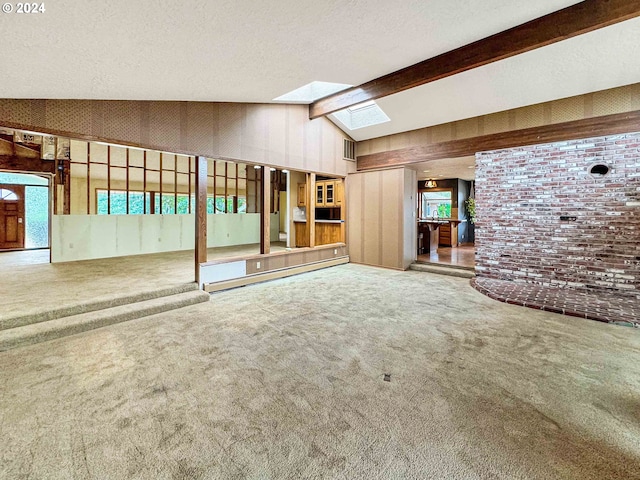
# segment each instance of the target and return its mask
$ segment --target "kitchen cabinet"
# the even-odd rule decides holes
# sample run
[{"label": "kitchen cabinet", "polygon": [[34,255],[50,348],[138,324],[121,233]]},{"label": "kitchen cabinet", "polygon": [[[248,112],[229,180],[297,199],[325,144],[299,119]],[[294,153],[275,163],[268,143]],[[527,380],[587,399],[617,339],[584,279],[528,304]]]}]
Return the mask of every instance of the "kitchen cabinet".
[{"label": "kitchen cabinet", "polygon": [[344,182],[341,180],[336,180],[335,183],[335,206],[337,207],[341,207],[343,203],[344,187]]},{"label": "kitchen cabinet", "polygon": [[299,183],[298,185],[297,206],[300,207],[306,207],[307,201],[306,202],[307,196],[307,187],[306,183]]},{"label": "kitchen cabinet", "polygon": [[439,231],[439,238],[438,242],[440,246],[453,247],[458,247],[458,225],[459,221],[451,221],[447,223],[440,226]]},{"label": "kitchen cabinet", "polygon": [[316,221],[315,224],[316,245],[323,245],[337,243],[341,242],[341,221]]},{"label": "kitchen cabinet", "polygon": [[316,195],[315,199],[316,207],[323,208],[330,208],[342,205],[337,203],[337,184],[342,184],[342,180],[324,180],[316,182]]}]

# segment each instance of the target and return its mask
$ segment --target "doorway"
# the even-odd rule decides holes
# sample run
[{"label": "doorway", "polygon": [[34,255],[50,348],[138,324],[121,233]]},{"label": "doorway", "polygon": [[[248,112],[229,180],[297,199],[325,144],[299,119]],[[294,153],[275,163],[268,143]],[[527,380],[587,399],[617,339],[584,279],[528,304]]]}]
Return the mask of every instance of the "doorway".
[{"label": "doorway", "polygon": [[24,249],[25,245],[25,225],[24,221],[25,203],[24,186],[20,185],[0,184],[0,250]]},{"label": "doorway", "polygon": [[7,261],[13,266],[17,265],[49,262],[51,201],[49,177],[35,174],[0,172],[0,250],[2,254],[0,265],[4,265]]}]

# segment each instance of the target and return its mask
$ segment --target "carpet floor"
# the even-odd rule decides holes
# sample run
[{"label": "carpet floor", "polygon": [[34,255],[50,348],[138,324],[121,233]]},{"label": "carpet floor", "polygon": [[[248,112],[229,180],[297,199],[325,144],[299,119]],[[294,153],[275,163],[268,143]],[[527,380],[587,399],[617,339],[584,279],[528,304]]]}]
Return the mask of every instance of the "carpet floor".
[{"label": "carpet floor", "polygon": [[211,479],[219,478],[460,479],[640,479],[640,331],[496,302],[473,290],[465,279],[414,272],[399,272],[350,264],[211,295],[210,302],[0,354],[0,478]]}]

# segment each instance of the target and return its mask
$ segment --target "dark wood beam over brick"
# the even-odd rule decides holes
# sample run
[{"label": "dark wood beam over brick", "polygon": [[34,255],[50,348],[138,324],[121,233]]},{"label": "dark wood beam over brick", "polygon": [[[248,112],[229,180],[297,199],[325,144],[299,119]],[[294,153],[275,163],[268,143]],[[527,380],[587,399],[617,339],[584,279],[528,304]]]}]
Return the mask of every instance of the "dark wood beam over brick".
[{"label": "dark wood beam over brick", "polygon": [[363,102],[387,96],[523,53],[630,19],[640,15],[640,0],[587,0],[480,40],[413,65],[318,100],[310,105],[309,115],[311,119],[326,115]]},{"label": "dark wood beam over brick", "polygon": [[437,159],[452,158],[474,155],[478,152],[523,146],[594,137],[613,134],[640,132],[640,111],[626,113],[616,114],[517,130],[413,147],[365,155],[357,157],[357,170],[366,170],[414,164]]}]

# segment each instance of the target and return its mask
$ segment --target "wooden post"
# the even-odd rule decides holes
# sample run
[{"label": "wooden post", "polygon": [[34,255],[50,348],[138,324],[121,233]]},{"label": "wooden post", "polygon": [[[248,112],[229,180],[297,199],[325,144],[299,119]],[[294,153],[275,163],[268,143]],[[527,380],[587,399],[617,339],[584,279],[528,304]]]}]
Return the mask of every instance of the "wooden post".
[{"label": "wooden post", "polygon": [[163,215],[163,154],[164,153],[160,152],[160,158],[159,163],[160,167],[159,178],[159,203],[160,201],[159,210],[159,214]]},{"label": "wooden post", "polygon": [[110,144],[107,148],[107,214],[110,215],[111,213],[111,156],[111,147]]},{"label": "wooden post", "polygon": [[312,173],[308,175],[307,192],[307,222],[309,229],[309,245],[311,248],[315,247],[315,230],[316,190],[316,173]]},{"label": "wooden post", "polygon": [[90,206],[91,202],[91,191],[90,187],[91,177],[90,173],[91,159],[91,141],[87,145],[87,202],[87,215],[91,215],[91,210]]},{"label": "wooden post", "polygon": [[191,157],[188,157],[188,166],[189,164],[188,173],[188,214],[189,214],[193,213],[191,204],[192,190],[191,176],[192,174],[192,161]]},{"label": "wooden post", "polygon": [[174,155],[174,214],[177,214],[178,200],[178,194],[177,189],[178,191],[178,160],[177,155]]},{"label": "wooden post", "polygon": [[[147,180],[147,150],[144,150],[143,155],[143,213],[146,214],[148,213],[146,207]],[[150,207],[151,205],[151,193],[150,195]]]},{"label": "wooden post", "polygon": [[271,191],[270,183],[270,168],[262,165],[261,170],[261,174],[262,180],[260,186],[261,209],[260,224],[260,254],[266,254],[270,253],[270,189]]},{"label": "wooden post", "polygon": [[[130,156],[130,150],[128,147],[126,150],[126,214],[129,215],[130,213]],[[144,200],[144,193],[143,195],[143,202]]]},{"label": "wooden post", "polygon": [[200,286],[200,264],[207,262],[207,165],[207,158],[202,156],[197,156],[195,168],[195,190],[196,194],[195,217],[195,275],[196,281]]},{"label": "wooden post", "polygon": [[63,160],[63,167],[64,177],[63,175],[64,188],[63,215],[70,215],[71,199],[71,169],[70,160]]},{"label": "wooden post", "polygon": [[53,210],[55,215],[59,214],[58,209],[58,185],[61,184],[62,175],[59,168],[60,166],[57,153],[58,151],[58,137],[54,137],[54,166],[53,189]]}]

